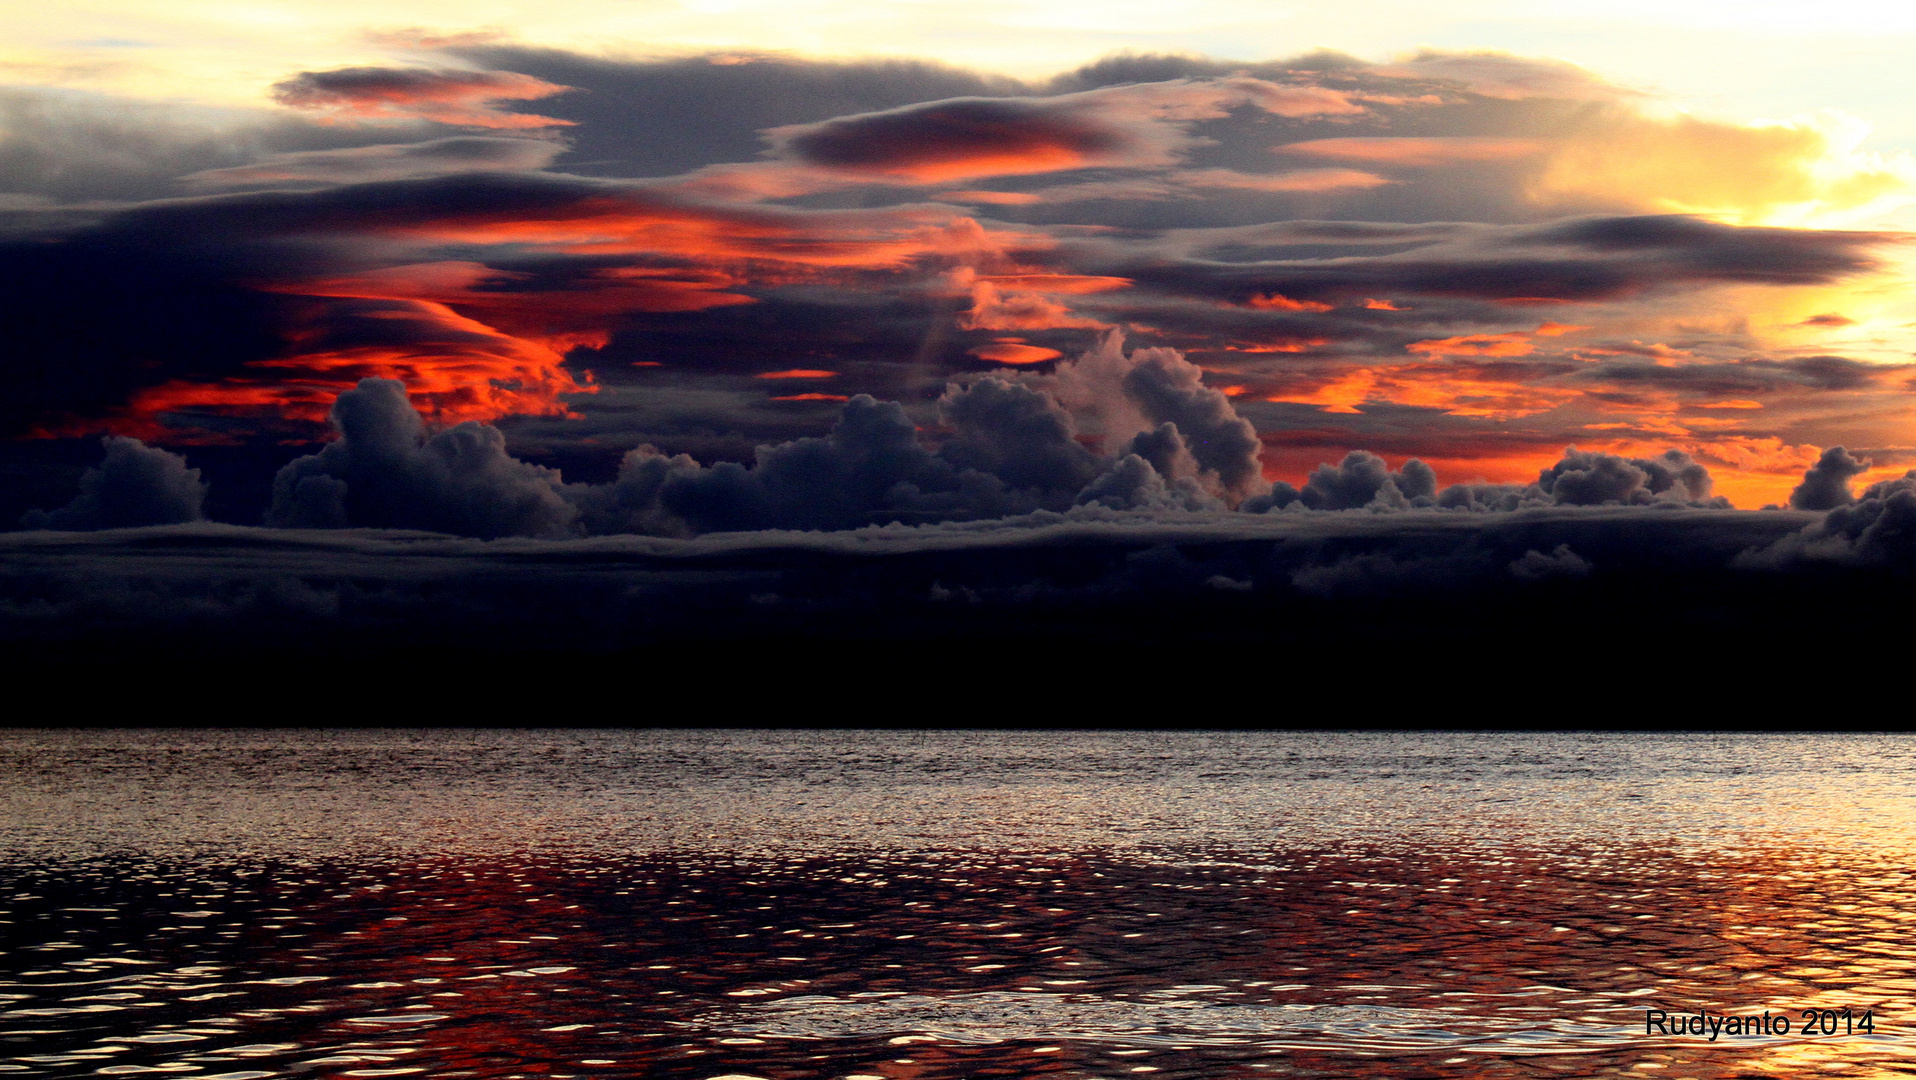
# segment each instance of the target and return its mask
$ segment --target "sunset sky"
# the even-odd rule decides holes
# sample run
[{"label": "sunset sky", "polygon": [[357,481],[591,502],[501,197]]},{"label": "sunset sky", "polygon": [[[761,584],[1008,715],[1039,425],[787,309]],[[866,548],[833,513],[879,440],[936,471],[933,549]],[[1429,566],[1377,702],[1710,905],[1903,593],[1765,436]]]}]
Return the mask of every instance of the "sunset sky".
[{"label": "sunset sky", "polygon": [[[1256,430],[1262,479],[1292,482],[1356,449],[1431,464],[1439,482],[1528,482],[1572,445],[1634,458],[1684,451],[1738,508],[1781,502],[1829,446],[1870,460],[1861,485],[1916,466],[1910,229],[1916,221],[1916,99],[1907,69],[1916,16],[1859,3],[1361,4],[574,0],[534,3],[265,1],[14,5],[0,59],[0,259],[10,279],[5,438],[54,442],[115,432],[174,449],[254,447],[277,463],[330,437],[328,409],[364,376],[399,378],[430,428],[484,420],[529,460],[585,461],[647,444],[703,462],[751,460],[752,446],[824,433],[853,395],[898,402],[927,439],[950,430],[936,403],[948,386],[1000,369],[1073,412],[1078,442],[1105,455],[1155,420],[1094,407],[1092,352],[1172,348]],[[1227,477],[1211,489],[1232,504],[1252,489]]]}]

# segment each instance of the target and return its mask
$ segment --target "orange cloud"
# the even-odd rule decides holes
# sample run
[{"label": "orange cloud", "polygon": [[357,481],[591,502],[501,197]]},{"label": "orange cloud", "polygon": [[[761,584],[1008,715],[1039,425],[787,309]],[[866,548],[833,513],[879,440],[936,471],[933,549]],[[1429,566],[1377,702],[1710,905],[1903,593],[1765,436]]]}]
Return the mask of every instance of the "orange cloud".
[{"label": "orange cloud", "polygon": [[849,396],[816,392],[806,392],[800,394],[776,396],[769,399],[775,401],[799,401],[846,402],[850,400]]},{"label": "orange cloud", "polygon": [[[961,328],[972,330],[1037,330],[1071,328],[1106,328],[1108,324],[1072,313],[1068,308],[1035,292],[1002,292],[989,279],[977,278],[970,283],[972,302],[971,309],[958,318]],[[965,275],[954,275],[960,279]]]},{"label": "orange cloud", "polygon": [[1189,187],[1247,190],[1273,192],[1316,192],[1355,188],[1360,189],[1386,185],[1393,182],[1371,173],[1347,169],[1317,169],[1271,174],[1246,173],[1223,169],[1181,171],[1170,175],[1170,179]]},{"label": "orange cloud", "polygon": [[1510,364],[1417,363],[1400,365],[1381,365],[1334,371],[1327,377],[1303,377],[1300,389],[1287,389],[1263,398],[1267,401],[1316,405],[1331,413],[1357,413],[1364,404],[1392,404],[1436,409],[1453,416],[1506,420],[1542,413],[1580,399],[1582,390],[1535,384],[1539,372]]},{"label": "orange cloud", "polygon": [[[435,424],[448,425],[468,420],[491,421],[512,414],[568,416],[564,395],[595,392],[596,387],[565,369],[563,352],[544,341],[515,337],[434,301],[398,300],[316,301],[289,332],[289,355],[256,362],[217,383],[174,380],[138,391],[110,422],[114,431],[175,442],[206,441],[206,419],[247,420],[268,428],[289,422],[323,426],[333,398],[365,377],[397,378],[406,384],[413,406]],[[375,343],[336,345],[337,338],[371,338]]]},{"label": "orange cloud", "polygon": [[1033,273],[978,275],[975,280],[989,283],[997,288],[1035,292],[1075,294],[1087,294],[1127,288],[1134,284],[1130,278],[1106,276]]},{"label": "orange cloud", "polygon": [[1407,351],[1433,356],[1444,355],[1475,356],[1519,356],[1531,354],[1535,350],[1528,334],[1520,332],[1467,335],[1414,342],[1406,346]]},{"label": "orange cloud", "polygon": [[1428,167],[1485,162],[1507,161],[1531,157],[1544,151],[1548,145],[1544,140],[1472,136],[1448,137],[1364,137],[1321,139],[1281,145],[1273,148],[1274,152],[1295,155],[1410,167]]},{"label": "orange cloud", "polygon": [[1314,337],[1310,338],[1291,337],[1250,344],[1237,344],[1224,347],[1224,351],[1258,354],[1273,353],[1296,353],[1330,344],[1330,339]]},{"label": "orange cloud", "polygon": [[1041,196],[1032,193],[967,190],[942,192],[935,196],[941,200],[997,205],[1023,205],[1041,202]]},{"label": "orange cloud", "polygon": [[[594,391],[564,367],[564,354],[544,342],[512,336],[439,303],[403,299],[343,313],[322,309],[295,339],[309,345],[287,358],[255,362],[251,367],[279,369],[289,381],[348,389],[364,377],[397,378],[406,383],[413,405],[435,423],[451,424],[467,420],[492,420],[512,414],[567,415],[561,395]],[[370,323],[391,343],[326,348],[333,327],[343,320]]]},{"label": "orange cloud", "polygon": [[1059,350],[1036,346],[1005,342],[970,349],[970,354],[979,358],[995,362],[1018,365],[1038,363],[1057,358],[1063,355]]},{"label": "orange cloud", "polygon": [[1377,380],[1376,373],[1369,369],[1359,368],[1318,384],[1304,393],[1288,392],[1263,399],[1275,403],[1317,405],[1326,413],[1356,414],[1362,411],[1358,406],[1371,399],[1371,392]]},{"label": "orange cloud", "polygon": [[1293,300],[1277,293],[1252,295],[1246,302],[1246,306],[1258,309],[1311,312],[1327,312],[1333,310],[1333,305],[1321,302]]},{"label": "orange cloud", "polygon": [[788,379],[814,379],[836,377],[839,373],[835,371],[820,369],[789,369],[785,370],[759,373],[752,377],[759,379],[781,380]]},{"label": "orange cloud", "polygon": [[1555,143],[1526,190],[1532,201],[1547,206],[1698,214],[1733,223],[1856,227],[1912,200],[1916,166],[1906,155],[1883,156],[1858,149],[1869,131],[1866,124],[1830,111],[1783,122],[1729,123],[1690,116],[1648,117],[1616,106],[1594,111],[1583,126]]},{"label": "orange cloud", "polygon": [[266,290],[300,295],[376,299],[419,299],[447,304],[509,332],[570,343],[603,343],[604,328],[619,315],[630,312],[686,312],[757,302],[752,297],[721,291],[740,282],[724,272],[687,268],[615,267],[599,270],[555,288],[514,292],[510,286],[526,280],[528,275],[497,271],[473,261],[444,261],[400,266],[323,279],[262,285]]},{"label": "orange cloud", "polygon": [[565,199],[499,200],[499,205],[465,209],[423,202],[402,215],[374,210],[325,224],[340,230],[352,229],[434,243],[534,245],[557,253],[599,256],[621,254],[693,260],[704,268],[750,265],[759,280],[775,265],[806,273],[827,269],[899,269],[928,255],[995,256],[1009,244],[1046,246],[1050,241],[1037,235],[987,229],[951,208],[925,204],[870,210],[824,211],[693,201],[663,186],[609,186]]}]

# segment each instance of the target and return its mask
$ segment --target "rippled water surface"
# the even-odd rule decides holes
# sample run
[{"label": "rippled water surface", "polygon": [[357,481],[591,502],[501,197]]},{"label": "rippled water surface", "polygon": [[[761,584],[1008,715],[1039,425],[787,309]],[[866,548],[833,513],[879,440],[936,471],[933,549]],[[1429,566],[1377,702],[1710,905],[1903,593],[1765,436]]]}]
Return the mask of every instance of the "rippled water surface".
[{"label": "rippled water surface", "polygon": [[[208,1080],[290,1077],[660,1078],[1313,1077],[1751,1077],[1916,1075],[1910,1032],[1916,942],[1916,738],[1888,735],[474,731],[343,732],[0,731],[0,1074],[47,1077],[173,1073]],[[1791,1019],[1790,1033],[1644,1032],[1647,1012]]]}]

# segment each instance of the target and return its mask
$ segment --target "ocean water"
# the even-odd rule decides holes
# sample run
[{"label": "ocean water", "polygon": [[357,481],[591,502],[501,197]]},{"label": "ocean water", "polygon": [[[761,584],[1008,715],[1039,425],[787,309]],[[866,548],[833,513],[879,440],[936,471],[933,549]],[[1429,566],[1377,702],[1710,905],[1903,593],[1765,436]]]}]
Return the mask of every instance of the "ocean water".
[{"label": "ocean water", "polygon": [[1910,1032],[1916,971],[1916,739],[1905,735],[1371,732],[181,731],[0,731],[0,1076],[417,1077],[840,1080],[891,1078],[1586,1077],[1727,1078],[1916,1075]]}]

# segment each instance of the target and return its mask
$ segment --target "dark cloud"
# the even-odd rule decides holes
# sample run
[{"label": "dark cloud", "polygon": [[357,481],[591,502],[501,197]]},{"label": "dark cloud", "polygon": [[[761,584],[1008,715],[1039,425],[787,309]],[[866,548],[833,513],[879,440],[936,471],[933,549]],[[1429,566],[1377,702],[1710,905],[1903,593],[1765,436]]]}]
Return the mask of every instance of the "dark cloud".
[{"label": "dark cloud", "polygon": [[1401,470],[1391,471],[1382,458],[1366,451],[1351,451],[1338,465],[1322,464],[1311,472],[1306,484],[1298,493],[1298,501],[1302,506],[1319,510],[1373,509],[1392,510],[1435,505],[1436,483],[1434,471],[1422,461],[1410,458]]},{"label": "dark cloud", "polygon": [[[1103,473],[1084,487],[1073,502],[1081,506],[1096,505],[1116,510],[1149,511],[1191,511],[1223,508],[1219,501],[1206,495],[1194,481],[1185,479],[1167,482],[1165,472],[1139,453],[1124,453]],[[1164,425],[1174,438],[1176,429],[1171,425]]]},{"label": "dark cloud", "polygon": [[456,54],[484,67],[519,72],[581,91],[541,102],[541,110],[576,124],[566,132],[573,149],[562,167],[588,175],[654,177],[682,174],[714,163],[752,161],[764,150],[763,130],[945,99],[1023,94],[1031,89],[1023,82],[925,62],[900,60],[824,61],[774,55],[719,54],[665,59],[620,60],[509,46],[456,49]]},{"label": "dark cloud", "polygon": [[545,167],[566,148],[560,143],[535,139],[474,136],[460,136],[415,143],[389,144],[266,155],[245,165],[199,171],[179,177],[181,183],[200,188],[226,188],[312,184],[342,184],[478,171],[533,171]]},{"label": "dark cloud", "polygon": [[508,456],[499,430],[471,421],[427,437],[421,419],[407,399],[404,385],[395,380],[367,379],[340,396],[330,415],[341,436],[318,453],[291,461],[276,477],[267,523],[292,528],[341,528],[350,524],[388,528],[416,528],[484,538],[507,536],[557,537],[571,534],[578,511],[560,495],[558,474]]},{"label": "dark cloud", "polygon": [[1679,506],[1728,509],[1728,501],[1711,494],[1714,484],[1708,469],[1681,450],[1671,449],[1653,458],[1630,458],[1567,447],[1559,461],[1541,471],[1536,482],[1529,484],[1456,484],[1435,493],[1435,505],[1446,509],[1504,513],[1542,506]]},{"label": "dark cloud", "polygon": [[[1063,650],[1253,647],[1292,663],[1325,650],[1525,647],[1656,629],[1661,637],[1738,640],[1801,625],[1789,575],[1752,576],[1724,569],[1737,552],[1765,546],[1816,519],[1802,512],[1730,512],[1638,507],[1549,508],[1506,516],[1445,513],[1156,514],[1083,507],[1005,519],[842,531],[726,533],[687,539],[629,536],[566,540],[472,540],[415,532],[250,529],[207,524],[97,533],[0,534],[0,636],[13,660],[96,656],[357,658],[399,663],[434,649],[475,662],[502,655],[602,656],[675,644],[697,653],[715,648],[820,646],[821,653],[935,662],[940,647]],[[1827,611],[1882,602],[1885,590],[1823,579],[1817,599]]]},{"label": "dark cloud", "polygon": [[1128,149],[1122,133],[1067,109],[1025,99],[959,99],[775,130],[774,147],[796,158],[824,166],[912,177],[964,176],[997,168],[1004,172],[1046,171],[1091,163]]},{"label": "dark cloud", "polygon": [[1777,570],[1820,564],[1889,568],[1905,575],[1916,568],[1916,469],[1902,477],[1873,484],[1852,502],[1830,509],[1823,518],[1762,548],[1753,548],[1737,558],[1736,566]]},{"label": "dark cloud", "polygon": [[1070,417],[1049,394],[989,375],[948,393],[941,403],[943,416],[956,433],[940,452],[956,464],[997,475],[1013,486],[1051,492],[1076,492],[1098,473],[1096,458],[1074,439],[1075,429]]},{"label": "dark cloud", "polygon": [[1869,459],[1857,460],[1842,446],[1826,448],[1815,465],[1805,472],[1802,483],[1790,492],[1789,504],[1793,509],[1825,511],[1854,502],[1850,486],[1851,479],[1867,471],[1871,463]]},{"label": "dark cloud", "polygon": [[977,516],[966,504],[980,494],[988,501],[1003,495],[1004,483],[981,473],[961,479],[958,469],[918,444],[915,426],[896,402],[878,402],[863,394],[849,401],[829,435],[760,448],[750,470],[728,462],[671,480],[660,489],[659,502],[701,532],[773,527],[842,529],[889,519],[918,508],[928,498],[941,503],[942,516]]},{"label": "dark cloud", "polygon": [[1182,477],[1195,479],[1201,468],[1176,424],[1168,421],[1159,424],[1154,429],[1137,433],[1119,452],[1120,457],[1135,455],[1151,465],[1156,473],[1166,477]]},{"label": "dark cloud", "polygon": [[1124,376],[1124,386],[1149,421],[1176,425],[1199,469],[1214,475],[1226,498],[1240,499],[1250,494],[1262,477],[1257,455],[1261,446],[1252,425],[1238,416],[1223,393],[1202,383],[1200,370],[1171,349],[1146,349],[1133,353],[1131,370]]},{"label": "dark cloud", "polygon": [[[1839,391],[1863,389],[1878,384],[1885,376],[1902,373],[1909,365],[1874,364],[1836,356],[1816,356],[1781,360],[1758,357],[1725,362],[1697,360],[1679,365],[1650,361],[1597,359],[1576,365],[1572,379],[1578,382],[1599,382],[1632,386],[1652,386],[1710,396],[1759,395],[1807,391]],[[1593,348],[1609,351],[1649,351],[1618,343],[1599,342]]]},{"label": "dark cloud", "polygon": [[1777,366],[1797,376],[1810,386],[1825,390],[1846,390],[1863,388],[1873,382],[1881,373],[1881,367],[1838,356],[1823,355],[1806,357],[1777,362]]},{"label": "dark cloud", "polygon": [[0,436],[16,437],[40,429],[100,419],[126,403],[136,390],[178,377],[213,381],[238,373],[246,364],[278,355],[284,347],[288,300],[239,283],[244,267],[227,252],[195,247],[192,233],[132,239],[94,231],[62,238],[0,241],[0,275],[10,283],[0,294],[0,323],[8,328],[7,392],[0,394]]},{"label": "dark cloud", "polygon": [[355,117],[417,119],[452,125],[504,129],[538,128],[570,125],[564,119],[499,110],[493,102],[535,100],[566,92],[571,88],[515,72],[420,68],[351,67],[322,72],[304,72],[273,85],[274,99],[292,108],[333,111]]},{"label": "dark cloud", "polygon": [[21,524],[28,529],[93,530],[182,523],[202,520],[207,488],[198,469],[189,469],[183,457],[127,437],[109,436],[104,439],[105,457],[99,466],[87,470],[80,480],[80,493],[69,503],[53,511],[33,510],[26,514]]},{"label": "dark cloud", "polygon": [[[1159,290],[1240,302],[1275,290],[1292,299],[1350,303],[1377,296],[1431,296],[1487,299],[1609,300],[1696,283],[1822,284],[1879,266],[1870,250],[1892,239],[1879,233],[1738,227],[1678,216],[1598,218],[1546,226],[1484,226],[1401,253],[1326,259],[1254,258],[1244,245],[1264,239],[1253,230],[1188,230],[1140,241],[1078,241],[1063,250],[1082,258],[1081,268],[1129,278]],[[1211,252],[1238,248],[1238,257],[1224,259]]]},{"label": "dark cloud", "polygon": [[[902,405],[861,395],[849,399],[828,435],[757,447],[751,466],[724,460],[709,466],[645,446],[628,453],[609,483],[565,483],[558,472],[512,456],[499,429],[469,420],[432,435],[397,380],[369,378],[339,397],[329,416],[340,438],[278,471],[265,521],[283,528],[409,527],[465,536],[547,538],[629,531],[665,536],[762,529],[845,530],[879,523],[981,520],[1078,507],[1199,513],[1237,504],[1243,512],[1364,510],[1373,514],[1430,509],[1504,513],[1550,506],[1724,507],[1707,469],[1679,450],[1633,459],[1571,448],[1532,485],[1456,484],[1439,492],[1435,470],[1414,458],[1395,471],[1378,455],[1353,450],[1337,465],[1319,464],[1301,490],[1284,483],[1241,482],[1234,499],[1174,420],[1143,427],[1103,456],[1088,447],[1100,439],[1079,434],[1073,409],[1053,394],[1093,395],[1076,403],[1110,425],[1120,405],[1145,418],[1164,385],[1137,387],[1138,370],[1189,392],[1175,373],[1189,364],[1171,350],[1139,350],[1127,357],[1114,334],[1101,349],[1049,376],[1017,380],[992,374],[950,386],[938,403],[939,433],[929,446]],[[1200,425],[1235,433],[1241,423],[1222,395],[1193,411]],[[1125,394],[1119,402],[1096,400],[1100,388]]]},{"label": "dark cloud", "polygon": [[1522,556],[1508,564],[1509,572],[1522,580],[1535,581],[1556,577],[1581,577],[1589,575],[1593,568],[1590,563],[1579,556],[1566,544],[1560,544],[1547,556],[1534,549],[1527,550]]},{"label": "dark cloud", "polygon": [[1624,458],[1606,453],[1577,451],[1574,447],[1566,449],[1563,459],[1540,474],[1537,486],[1561,505],[1644,505],[1666,503],[1697,505],[1711,502],[1712,479],[1707,469],[1680,450],[1672,449],[1655,458]]}]

